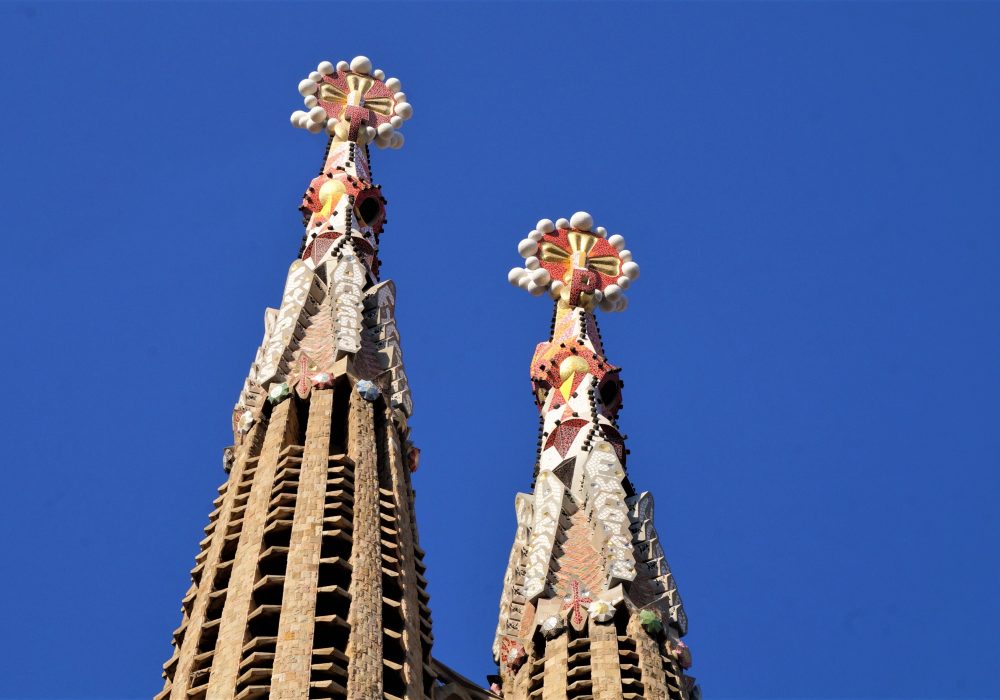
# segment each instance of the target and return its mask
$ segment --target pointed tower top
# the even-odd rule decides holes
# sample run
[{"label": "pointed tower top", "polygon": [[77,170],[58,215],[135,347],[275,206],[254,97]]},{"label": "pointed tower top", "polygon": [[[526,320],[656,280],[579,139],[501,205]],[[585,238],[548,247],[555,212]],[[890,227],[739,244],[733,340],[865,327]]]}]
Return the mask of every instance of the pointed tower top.
[{"label": "pointed tower top", "polygon": [[325,130],[337,140],[354,142],[360,145],[374,143],[381,148],[401,148],[404,140],[399,130],[412,115],[412,110],[398,78],[386,78],[383,70],[373,69],[371,61],[366,56],[357,56],[351,62],[341,61],[335,65],[326,60],[297,85],[308,111],[298,110],[291,114],[291,125],[316,133]]},{"label": "pointed tower top", "polygon": [[575,212],[569,220],[561,218],[554,222],[543,218],[518,245],[518,251],[525,259],[525,266],[512,268],[508,274],[508,282],[538,297],[546,292],[569,307],[580,307],[589,312],[598,306],[605,311],[622,311],[628,304],[623,291],[639,276],[639,267],[632,259],[632,253],[625,248],[625,239],[620,235],[614,234],[609,237],[606,229],[600,226],[594,227],[593,218],[588,212]]}]

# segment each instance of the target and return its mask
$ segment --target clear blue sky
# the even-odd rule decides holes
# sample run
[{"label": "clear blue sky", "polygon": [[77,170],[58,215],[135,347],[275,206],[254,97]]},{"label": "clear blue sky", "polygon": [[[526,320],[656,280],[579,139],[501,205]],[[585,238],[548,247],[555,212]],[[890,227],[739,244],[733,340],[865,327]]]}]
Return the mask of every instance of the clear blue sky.
[{"label": "clear blue sky", "polygon": [[364,54],[402,82],[415,109],[403,151],[376,153],[373,172],[390,199],[382,269],[399,284],[398,318],[416,407],[413,428],[424,459],[415,480],[421,537],[428,556],[437,656],[474,679],[488,673],[501,579],[514,531],[513,494],[530,486],[537,421],[526,374],[533,346],[547,334],[551,308],[506,284],[517,242],[537,219],[588,209],[599,224],[624,234],[643,270],[627,311],[601,320],[610,359],[626,368],[624,428],[630,437],[632,479],[657,498],[659,528],[689,613],[696,674],[709,698],[966,698],[999,697],[1000,369],[1000,92],[1000,5],[994,3],[356,4],[33,4],[0,4],[1,132],[5,399],[2,404],[4,560],[0,698],[141,698],[154,694],[221,469],[221,448],[231,441],[229,414],[261,335],[264,306],[276,304],[301,235],[298,198],[322,160],[323,140],[290,127],[287,114],[301,106],[296,84],[318,61]]}]

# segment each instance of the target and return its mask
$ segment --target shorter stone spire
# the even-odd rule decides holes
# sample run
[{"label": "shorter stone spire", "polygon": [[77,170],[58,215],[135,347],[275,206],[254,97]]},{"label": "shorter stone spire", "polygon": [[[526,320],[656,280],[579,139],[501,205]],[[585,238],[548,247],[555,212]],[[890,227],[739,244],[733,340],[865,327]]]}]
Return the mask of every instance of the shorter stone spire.
[{"label": "shorter stone spire", "polygon": [[556,304],[551,338],[537,346],[531,364],[532,390],[541,416],[533,494],[518,494],[515,501],[518,526],[501,597],[499,623],[493,649],[504,697],[517,699],[578,697],[694,700],[699,694],[693,678],[684,675],[691,658],[681,638],[688,627],[683,608],[652,521],[652,496],[635,491],[624,469],[628,452],[618,425],[622,385],[619,369],[605,358],[594,310],[621,311],[627,306],[625,291],[640,273],[621,235],[611,235],[586,212],[578,212],[569,219],[543,220],[517,245],[525,266],[510,270],[508,281],[538,297],[548,292]]}]

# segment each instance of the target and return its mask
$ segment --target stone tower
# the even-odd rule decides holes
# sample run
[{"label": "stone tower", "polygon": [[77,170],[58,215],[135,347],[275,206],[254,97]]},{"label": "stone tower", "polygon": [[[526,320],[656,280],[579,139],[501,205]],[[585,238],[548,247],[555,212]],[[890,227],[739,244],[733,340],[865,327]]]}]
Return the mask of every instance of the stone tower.
[{"label": "stone tower", "polygon": [[531,378],[540,421],[534,492],[516,496],[517,529],[502,590],[499,623],[492,652],[501,670],[496,688],[509,700],[583,698],[598,700],[637,698],[696,700],[700,694],[693,678],[684,674],[691,657],[681,638],[688,627],[682,604],[653,523],[653,501],[649,493],[636,493],[625,470],[627,450],[616,419],[622,402],[620,370],[606,359],[594,311],[620,311],[627,305],[623,292],[640,273],[620,235],[610,236],[583,211],[568,220],[542,220],[518,246],[526,267],[510,270],[509,281],[536,296],[548,294],[556,301],[550,340],[537,345],[531,364]]},{"label": "stone tower", "polygon": [[389,78],[360,56],[349,63],[323,63],[299,85],[307,110],[292,114],[293,125],[330,135],[323,166],[309,184],[301,204],[306,231],[298,257],[290,266],[280,308],[265,310],[265,334],[233,413],[234,445],[225,451],[226,481],[219,489],[182,608],[182,620],[173,637],[174,653],[164,666],[165,687],[157,698],[223,700],[257,698],[431,698],[450,674],[431,661],[431,623],[421,550],[417,541],[410,473],[417,468],[418,452],[410,442],[407,422],[412,407],[394,315],[394,284],[380,279],[378,252],[387,203],[371,176],[369,145],[397,148],[403,144],[399,129],[412,112],[398,80]]}]

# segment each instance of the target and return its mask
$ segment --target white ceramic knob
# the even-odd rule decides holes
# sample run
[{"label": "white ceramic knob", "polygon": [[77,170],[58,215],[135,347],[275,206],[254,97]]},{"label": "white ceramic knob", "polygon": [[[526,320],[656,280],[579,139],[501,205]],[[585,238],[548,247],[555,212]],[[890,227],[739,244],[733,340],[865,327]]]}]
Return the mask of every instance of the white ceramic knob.
[{"label": "white ceramic knob", "polygon": [[394,110],[395,114],[405,120],[407,120],[412,117],[412,107],[409,103],[403,102],[395,105]]},{"label": "white ceramic knob", "polygon": [[372,69],[372,63],[366,56],[356,56],[350,63],[350,67],[351,71],[361,74],[369,74]]},{"label": "white ceramic knob", "polygon": [[555,228],[554,224],[551,220],[547,219],[540,219],[536,225],[536,230],[544,234],[552,232]]},{"label": "white ceramic knob", "polygon": [[593,226],[593,218],[588,212],[580,211],[573,214],[570,220],[571,226],[576,229],[589,232]]},{"label": "white ceramic knob", "polygon": [[523,257],[533,256],[538,250],[538,242],[526,237],[518,243],[518,252]]}]

